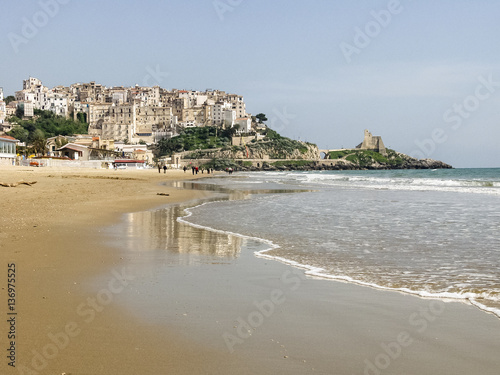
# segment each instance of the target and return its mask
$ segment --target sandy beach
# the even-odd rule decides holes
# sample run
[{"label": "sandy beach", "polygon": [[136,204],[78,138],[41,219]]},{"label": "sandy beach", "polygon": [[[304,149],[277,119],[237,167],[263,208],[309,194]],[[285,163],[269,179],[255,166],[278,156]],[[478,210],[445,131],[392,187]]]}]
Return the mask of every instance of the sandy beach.
[{"label": "sandy beach", "polygon": [[262,245],[242,239],[178,223],[176,219],[186,201],[199,201],[212,197],[209,191],[176,188],[161,183],[194,178],[191,174],[175,171],[158,174],[157,170],[136,171],[0,168],[0,182],[37,181],[33,186],[0,187],[1,201],[0,248],[2,285],[0,342],[5,354],[10,346],[6,288],[9,264],[15,264],[16,311],[15,336],[15,369],[6,357],[0,365],[2,374],[71,374],[75,375],[148,374],[493,374],[500,368],[498,335],[500,320],[466,304],[418,298],[394,292],[386,292],[344,283],[305,278],[302,271],[274,261],[257,258],[252,253]]},{"label": "sandy beach", "polygon": [[[164,331],[159,335],[154,326],[138,325],[111,304],[90,324],[74,329],[78,334],[67,344],[62,339],[58,353],[53,353],[49,334],[56,335],[65,331],[67,326],[82,320],[75,310],[91,296],[85,288],[85,279],[100,273],[122,272],[121,260],[117,253],[102,244],[99,237],[100,228],[120,220],[121,214],[203,197],[204,193],[160,186],[161,181],[194,178],[191,174],[171,170],[160,174],[155,170],[134,171],[13,168],[5,167],[0,170],[0,182],[37,181],[33,186],[22,185],[10,188],[0,188],[2,213],[0,228],[0,242],[2,289],[1,315],[7,317],[7,265],[15,262],[16,274],[16,368],[9,367],[7,358],[1,365],[1,374],[16,374],[24,368],[25,373],[58,374],[63,372],[75,374],[130,374],[161,373],[160,369],[168,369],[174,373],[203,373],[217,363],[217,355],[208,348],[196,347],[181,338]],[[7,336],[8,324],[1,327],[2,349],[8,350],[10,341]],[[156,193],[170,194],[165,197]]]}]

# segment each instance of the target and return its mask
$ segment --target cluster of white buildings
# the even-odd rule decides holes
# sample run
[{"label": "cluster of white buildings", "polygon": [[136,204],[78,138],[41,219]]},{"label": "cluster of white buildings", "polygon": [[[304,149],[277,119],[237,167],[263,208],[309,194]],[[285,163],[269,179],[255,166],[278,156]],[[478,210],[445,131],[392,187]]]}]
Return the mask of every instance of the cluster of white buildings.
[{"label": "cluster of white buildings", "polygon": [[[74,84],[68,87],[58,86],[51,89],[45,87],[39,79],[31,77],[23,82],[23,89],[15,93],[16,105],[24,107],[24,116],[33,116],[33,109],[49,110],[59,115],[68,117],[72,115],[75,119],[83,117],[89,124],[89,135],[103,139],[133,143],[143,142],[154,143],[161,139],[176,135],[180,129],[189,127],[212,126],[232,127],[238,124],[238,133],[251,133],[252,122],[251,117],[246,111],[244,100],[242,96],[217,90],[195,91],[178,90],[174,89],[169,91],[158,86],[150,87],[106,87],[95,82]],[[2,108],[0,103],[0,122]]]},{"label": "cluster of white buildings", "polygon": [[51,90],[44,86],[40,80],[30,77],[29,79],[23,81],[23,89],[15,93],[16,101],[24,105],[24,112],[25,116],[33,116],[33,109],[49,110],[58,115],[68,117],[68,102],[67,97],[59,93],[54,89]]}]

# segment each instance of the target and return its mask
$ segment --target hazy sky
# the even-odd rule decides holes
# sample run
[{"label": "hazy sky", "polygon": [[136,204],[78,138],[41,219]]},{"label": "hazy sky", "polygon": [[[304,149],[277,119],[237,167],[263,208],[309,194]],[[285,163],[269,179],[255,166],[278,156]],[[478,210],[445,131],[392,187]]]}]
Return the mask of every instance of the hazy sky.
[{"label": "hazy sky", "polygon": [[500,2],[496,0],[403,0],[399,1],[313,0],[303,1],[281,0],[172,0],[165,1],[96,0],[3,1],[0,22],[3,37],[0,42],[0,84],[7,96],[22,88],[22,80],[32,76],[40,79],[48,87],[93,81],[109,86],[158,85],[164,88],[203,90],[210,88],[244,95],[248,113],[267,113],[269,126],[292,138],[314,142],[321,148],[353,147],[362,141],[364,128],[383,137],[386,146],[420,158],[428,157],[445,161],[456,167],[500,167]]}]

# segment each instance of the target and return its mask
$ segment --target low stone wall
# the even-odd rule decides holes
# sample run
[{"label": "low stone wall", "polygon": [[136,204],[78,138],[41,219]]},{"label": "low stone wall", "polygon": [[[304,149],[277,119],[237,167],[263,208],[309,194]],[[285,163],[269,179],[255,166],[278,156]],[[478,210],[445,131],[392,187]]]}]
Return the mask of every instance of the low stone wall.
[{"label": "low stone wall", "polygon": [[10,166],[14,165],[15,159],[10,157],[0,157],[0,165],[3,166]]},{"label": "low stone wall", "polygon": [[106,167],[106,163],[110,164],[113,162],[109,161],[108,162],[99,160],[93,161],[64,160],[54,159],[27,159],[21,161],[21,166],[35,166],[30,164],[32,164],[36,162],[38,167],[55,167],[78,168],[89,168],[100,169]]}]

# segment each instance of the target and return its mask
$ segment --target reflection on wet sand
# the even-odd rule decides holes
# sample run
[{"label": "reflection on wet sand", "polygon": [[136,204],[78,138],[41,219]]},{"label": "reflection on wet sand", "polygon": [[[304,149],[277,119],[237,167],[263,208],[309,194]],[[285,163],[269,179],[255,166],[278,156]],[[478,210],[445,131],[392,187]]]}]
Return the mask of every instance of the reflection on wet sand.
[{"label": "reflection on wet sand", "polygon": [[127,214],[124,221],[126,227],[124,239],[129,251],[166,251],[173,253],[199,255],[205,255],[228,258],[237,258],[241,250],[242,239],[237,237],[198,228],[176,221],[177,217],[185,215],[184,210],[187,206],[172,206],[153,211],[139,212]]},{"label": "reflection on wet sand", "polygon": [[[170,206],[153,211],[139,212],[126,214],[124,221],[125,228],[123,232],[125,237],[123,239],[129,251],[154,252],[155,257],[159,256],[158,252],[163,251],[166,256],[173,253],[189,255],[184,260],[188,262],[198,262],[200,255],[220,258],[233,259],[239,256],[244,239],[234,236],[196,227],[177,221],[178,217],[186,216],[184,209],[197,204],[194,203],[190,205]],[[207,202],[221,200],[241,200],[248,199],[253,194],[259,194],[294,193],[308,190],[284,189],[278,187],[271,189],[256,189],[252,188],[234,189],[228,189],[216,184],[210,184],[208,180],[204,182],[169,181],[168,185],[179,188],[187,189],[206,190],[214,193],[212,198],[203,200]]]},{"label": "reflection on wet sand", "polygon": [[222,185],[220,185],[213,183],[209,183],[215,181],[212,179],[208,180],[197,180],[196,182],[184,181],[169,181],[165,182],[165,185],[172,186],[177,188],[188,189],[211,191],[213,192],[229,194],[228,200],[245,199],[254,194],[276,194],[291,193],[310,192],[315,191],[310,189],[299,189],[292,187],[284,188],[283,185],[277,185],[267,184],[265,189],[263,188],[251,188],[243,182],[239,187],[236,183],[231,188],[227,188]]}]

